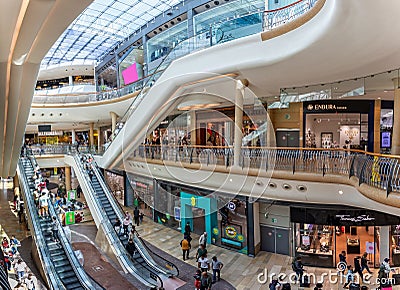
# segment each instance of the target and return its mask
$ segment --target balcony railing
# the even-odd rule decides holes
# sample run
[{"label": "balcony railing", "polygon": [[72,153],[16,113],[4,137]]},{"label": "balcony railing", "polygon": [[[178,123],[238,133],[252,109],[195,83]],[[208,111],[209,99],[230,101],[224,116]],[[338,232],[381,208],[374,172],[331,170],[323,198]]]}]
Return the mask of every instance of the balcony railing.
[{"label": "balcony railing", "polygon": [[[358,178],[360,184],[365,184],[386,191],[388,195],[391,192],[400,192],[400,157],[369,153],[363,151],[353,150],[331,149],[285,148],[275,148],[245,147],[241,149],[239,166],[243,168],[252,168],[267,171],[285,171],[293,174],[301,172],[322,175],[333,175],[350,177],[354,176]],[[155,159],[159,160],[177,162],[177,165],[183,163],[208,165],[221,165],[227,167],[233,166],[233,147],[201,146],[167,146],[142,145],[134,151],[134,158],[144,159],[150,163]],[[207,167],[201,167],[206,170]]]},{"label": "balcony railing", "polygon": [[[350,177],[354,176],[358,178],[359,184],[366,184],[372,187],[386,191],[387,193],[394,192],[400,193],[400,156],[394,156],[370,153],[359,150],[329,149],[301,148],[276,148],[254,147],[242,147],[238,166],[244,169],[251,168],[266,171],[280,171],[292,173],[308,173],[323,176],[329,175]],[[132,158],[150,163],[154,160],[158,160],[174,162],[179,166],[186,164],[198,164],[205,165],[204,170],[212,169],[215,164],[228,168],[233,166],[234,155],[232,147],[216,146],[188,146],[166,145],[140,145],[133,153]],[[76,145],[33,145],[25,149],[37,156],[59,154],[69,154],[77,152]],[[79,146],[79,152],[86,153],[100,154],[95,146],[83,146]]]}]

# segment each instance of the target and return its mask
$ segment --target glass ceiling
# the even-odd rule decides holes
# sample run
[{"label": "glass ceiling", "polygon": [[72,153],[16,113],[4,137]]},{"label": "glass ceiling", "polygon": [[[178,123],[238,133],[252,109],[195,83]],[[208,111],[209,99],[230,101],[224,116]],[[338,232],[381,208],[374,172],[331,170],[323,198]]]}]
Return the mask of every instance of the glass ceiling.
[{"label": "glass ceiling", "polygon": [[127,37],[140,27],[156,17],[163,12],[169,10],[181,0],[94,0],[63,33],[49,51],[41,63],[42,67],[60,64],[66,62],[93,60],[99,59],[119,42]]}]

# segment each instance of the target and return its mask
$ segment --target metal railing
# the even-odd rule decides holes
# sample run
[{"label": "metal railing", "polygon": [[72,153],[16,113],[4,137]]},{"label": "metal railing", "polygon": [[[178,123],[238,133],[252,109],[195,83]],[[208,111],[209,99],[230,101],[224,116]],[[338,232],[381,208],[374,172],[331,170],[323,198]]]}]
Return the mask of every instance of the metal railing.
[{"label": "metal railing", "polygon": [[297,18],[305,13],[311,9],[315,4],[318,0],[300,0],[289,5],[273,10],[265,11],[264,16],[263,27],[264,31],[268,31],[278,27],[287,23]]},{"label": "metal railing", "polygon": [[[288,171],[293,173],[302,172],[319,174],[323,176],[327,175],[356,176],[361,183],[390,192],[400,192],[400,156],[395,156],[370,153],[358,150],[302,148],[276,148],[254,147],[242,147],[238,166],[245,168],[253,168],[266,170]],[[234,155],[232,146],[199,146],[159,145],[140,145],[133,153],[133,158],[147,159],[145,161],[157,160],[208,165],[221,165],[227,167],[233,166]],[[43,145],[45,154],[68,154],[76,152],[69,145]],[[96,152],[84,146],[82,152]],[[34,154],[41,154],[36,150],[32,150]]]},{"label": "metal railing", "polygon": [[[167,276],[175,276],[175,277],[179,275],[179,270],[177,266],[167,260],[163,257],[152,251],[140,237],[135,233],[134,239],[137,249],[141,254],[147,263],[155,270],[162,273]],[[116,214],[121,222],[124,218],[124,210],[119,202],[115,198],[111,193],[111,190],[106,181],[103,174],[100,171],[98,166],[95,161],[93,157],[89,155],[92,160],[92,167],[97,178],[105,194]]]},{"label": "metal railing", "polygon": [[[39,259],[42,263],[42,265],[47,282],[49,285],[50,289],[66,289],[66,288],[61,281],[51,260],[51,256],[46,244],[46,242],[39,223],[38,222],[39,218],[30,187],[27,175],[26,175],[22,159],[20,159],[17,166],[17,172],[19,179],[21,189],[28,214],[29,227],[33,230],[34,235],[32,235],[38,250]],[[25,162],[31,162],[31,160],[26,159]],[[32,173],[33,171],[33,165],[31,164]]]},{"label": "metal railing", "polygon": [[[366,184],[372,187],[384,190],[389,194],[391,192],[400,192],[400,157],[396,156],[377,154],[356,150],[333,149],[283,148],[243,147],[242,146],[238,166],[245,168],[252,168],[265,170],[288,171],[294,173],[302,172],[323,175],[336,175],[349,177],[354,176],[358,178],[360,184]],[[163,145],[158,146],[152,145],[141,145],[133,152],[133,158],[144,159],[151,164],[151,160],[157,160],[170,161],[180,163],[196,163],[204,165],[222,165],[226,167],[233,167],[233,148],[220,146],[185,146]],[[205,171],[207,167],[202,167]]]},{"label": "metal railing", "polygon": [[[89,195],[85,198],[91,198],[94,207],[93,209],[100,218],[100,226],[102,227],[106,237],[110,244],[118,260],[125,270],[136,277],[139,281],[147,287],[154,288],[163,286],[163,281],[158,275],[149,270],[146,263],[135,262],[141,264],[142,269],[136,268],[133,263],[133,260],[125,250],[125,248],[114,229],[109,219],[105,215],[105,209],[103,208],[93,187],[89,182],[90,178],[87,172],[84,168],[78,155],[75,154],[73,157],[79,171],[83,179],[85,186],[89,191]],[[98,174],[95,169],[94,173],[98,179]]]}]

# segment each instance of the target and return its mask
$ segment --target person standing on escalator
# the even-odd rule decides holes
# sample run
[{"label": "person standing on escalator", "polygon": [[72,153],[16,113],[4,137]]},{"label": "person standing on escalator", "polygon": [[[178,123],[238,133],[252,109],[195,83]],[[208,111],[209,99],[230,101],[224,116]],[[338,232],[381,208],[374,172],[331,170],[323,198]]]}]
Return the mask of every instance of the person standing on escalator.
[{"label": "person standing on escalator", "polygon": [[129,239],[127,246],[126,244],[126,249],[127,251],[130,255],[131,256],[135,255],[136,249],[135,244],[134,244],[132,239]]},{"label": "person standing on escalator", "polygon": [[140,216],[140,212],[136,206],[133,212],[134,216],[134,223],[137,225],[135,226],[139,226]]}]

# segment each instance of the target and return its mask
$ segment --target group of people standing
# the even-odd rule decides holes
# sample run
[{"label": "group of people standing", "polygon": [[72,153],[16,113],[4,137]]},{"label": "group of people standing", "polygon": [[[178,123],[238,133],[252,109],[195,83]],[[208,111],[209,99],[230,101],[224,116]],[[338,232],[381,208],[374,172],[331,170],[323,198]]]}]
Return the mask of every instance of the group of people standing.
[{"label": "group of people standing", "polygon": [[[222,262],[218,260],[216,256],[212,257],[211,262],[207,257],[208,252],[207,249],[207,232],[204,232],[199,238],[199,246],[196,252],[196,260],[198,268],[194,276],[195,280],[194,284],[196,289],[201,290],[209,290],[213,284],[220,280],[220,276],[221,270],[224,266]],[[180,243],[182,249],[183,261],[189,259],[189,254],[191,247],[191,243],[192,239],[191,234],[191,227],[189,221],[185,226],[184,236]],[[212,268],[212,274],[208,272]]]},{"label": "group of people standing", "polygon": [[[339,255],[339,263],[343,264],[341,274],[345,275],[346,279],[344,286],[345,288],[355,283],[355,274],[358,274],[361,281],[363,281],[363,271],[366,270],[370,275],[373,272],[369,269],[367,255],[366,251],[361,257],[357,255],[354,259],[354,266],[347,263],[346,251],[342,251]],[[389,263],[390,259],[386,257],[381,264],[379,268],[378,275],[378,280],[380,284],[378,289],[384,288],[387,284],[390,272],[395,272],[391,268]]]}]

